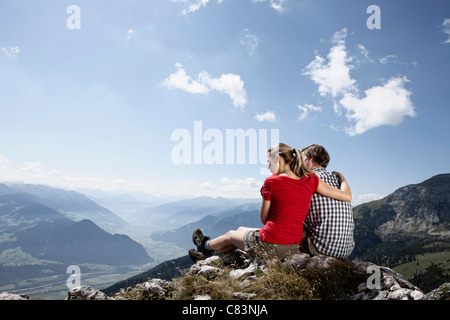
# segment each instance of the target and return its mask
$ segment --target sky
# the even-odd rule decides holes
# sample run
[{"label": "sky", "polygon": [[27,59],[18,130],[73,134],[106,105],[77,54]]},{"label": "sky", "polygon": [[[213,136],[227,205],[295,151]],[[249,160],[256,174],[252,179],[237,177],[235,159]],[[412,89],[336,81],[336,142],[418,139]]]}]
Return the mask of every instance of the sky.
[{"label": "sky", "polygon": [[328,170],[342,172],[350,184],[355,205],[385,196],[405,185],[421,182],[437,174],[449,172],[450,44],[450,2],[446,0],[370,0],[121,0],[46,0],[0,0],[0,180],[42,184],[71,189],[96,189],[118,192],[140,191],[157,197],[177,198],[203,196],[259,198],[259,189],[267,175],[265,153],[273,142],[283,142],[299,150],[313,143],[324,145],[331,157]]}]

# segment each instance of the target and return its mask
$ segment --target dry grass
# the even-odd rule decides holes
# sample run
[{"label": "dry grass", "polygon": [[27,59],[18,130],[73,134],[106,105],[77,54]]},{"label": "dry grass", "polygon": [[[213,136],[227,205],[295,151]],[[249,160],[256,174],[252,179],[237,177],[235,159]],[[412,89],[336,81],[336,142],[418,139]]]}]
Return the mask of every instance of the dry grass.
[{"label": "dry grass", "polygon": [[252,299],[265,300],[299,300],[338,299],[344,297],[346,293],[354,289],[365,280],[361,275],[354,272],[351,261],[344,259],[338,259],[327,269],[314,269],[302,271],[297,271],[284,265],[278,261],[273,261],[269,263],[264,271],[258,269],[250,279],[247,285],[243,286],[242,279],[236,279],[229,277],[230,267],[222,266],[223,273],[211,280],[199,275],[188,275],[174,280],[175,291],[172,299],[183,300],[193,299],[199,295],[208,295],[215,300],[234,300],[233,293],[238,292],[255,294]]}]

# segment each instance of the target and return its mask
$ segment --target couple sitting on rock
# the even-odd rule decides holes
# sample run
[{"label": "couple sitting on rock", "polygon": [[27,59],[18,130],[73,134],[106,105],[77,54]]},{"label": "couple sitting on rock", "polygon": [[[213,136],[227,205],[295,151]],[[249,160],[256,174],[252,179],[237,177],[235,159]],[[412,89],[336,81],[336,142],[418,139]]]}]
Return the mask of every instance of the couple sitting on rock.
[{"label": "couple sitting on rock", "polygon": [[200,229],[196,229],[193,233],[193,241],[197,248],[189,250],[189,255],[193,261],[202,260],[212,255],[230,252],[238,249],[246,251],[263,252],[276,256],[281,260],[300,252],[304,252],[313,255],[324,255],[336,257],[348,257],[354,248],[353,233],[354,228],[350,188],[343,175],[337,172],[330,173],[325,170],[330,158],[327,152],[322,146],[314,145],[304,148],[301,152],[282,143],[275,145],[268,150],[268,168],[273,175],[266,178],[261,189],[262,201],[260,216],[263,227],[259,228],[240,227],[216,238],[212,239],[204,235]]}]

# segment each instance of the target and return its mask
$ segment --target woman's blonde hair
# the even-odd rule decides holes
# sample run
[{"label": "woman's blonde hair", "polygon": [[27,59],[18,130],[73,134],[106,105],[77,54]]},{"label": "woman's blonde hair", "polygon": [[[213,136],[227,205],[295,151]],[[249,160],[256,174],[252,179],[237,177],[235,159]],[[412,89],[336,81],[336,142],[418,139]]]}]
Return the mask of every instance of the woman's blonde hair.
[{"label": "woman's blonde hair", "polygon": [[272,146],[268,151],[268,155],[272,158],[278,155],[282,157],[285,163],[289,165],[294,174],[298,176],[299,178],[308,177],[311,172],[307,169],[303,161],[302,152],[287,145],[283,143],[279,143]]}]

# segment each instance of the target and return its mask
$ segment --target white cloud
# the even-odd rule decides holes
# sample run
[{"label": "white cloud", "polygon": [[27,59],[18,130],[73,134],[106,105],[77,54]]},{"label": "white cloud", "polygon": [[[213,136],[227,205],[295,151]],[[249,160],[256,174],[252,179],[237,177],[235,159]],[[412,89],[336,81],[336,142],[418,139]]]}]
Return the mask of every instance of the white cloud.
[{"label": "white cloud", "polygon": [[331,48],[329,54],[327,55],[328,61],[321,56],[317,55],[313,61],[303,70],[303,74],[309,76],[313,81],[319,85],[319,93],[322,95],[330,94],[334,98],[347,92],[355,90],[355,80],[351,78],[350,73],[352,66],[347,64],[352,60],[346,56],[345,39],[347,32],[345,28],[340,31],[336,32],[333,37],[333,42],[337,44]]},{"label": "white cloud", "polygon": [[368,194],[365,194],[357,196],[356,199],[352,200],[352,206],[354,207],[361,204],[373,201],[378,200],[384,197],[378,194],[372,193]]},{"label": "white cloud", "polygon": [[42,172],[42,167],[41,163],[37,162],[27,162],[26,165],[20,168],[18,168],[26,174],[38,174]]},{"label": "white cloud", "polygon": [[12,47],[7,48],[3,47],[1,48],[1,52],[8,58],[12,59],[16,59],[20,51],[20,49],[18,46],[14,46]]},{"label": "white cloud", "polygon": [[254,35],[248,32],[248,29],[245,29],[245,34],[243,39],[241,39],[240,44],[244,47],[249,51],[249,55],[251,56],[256,53],[259,43],[259,39]]},{"label": "white cloud", "polygon": [[345,28],[344,28],[339,31],[336,31],[333,36],[332,38],[332,42],[337,44],[340,45],[345,45],[345,42],[347,35],[348,30]]},{"label": "white cloud", "polygon": [[358,44],[357,46],[363,56],[367,59],[369,59],[369,52],[365,47],[364,45]]},{"label": "white cloud", "polygon": [[2,172],[6,172],[6,170],[9,165],[9,161],[6,157],[2,156],[0,156],[0,173]]},{"label": "white cloud", "polygon": [[[279,12],[283,12],[286,11],[285,4],[285,0],[270,0],[268,1],[270,4],[271,8],[272,8]],[[265,1],[267,0],[252,0],[252,2],[257,3],[267,2]]]},{"label": "white cloud", "polygon": [[230,178],[226,177],[222,177],[220,181],[222,182],[220,183],[227,184],[231,184],[233,182]]},{"label": "white cloud", "polygon": [[201,7],[205,7],[208,4],[209,0],[198,0],[195,2],[190,4],[188,8],[188,9],[183,10],[183,14],[186,15],[187,13],[191,13],[196,11],[200,9]]},{"label": "white cloud", "polygon": [[217,197],[246,198],[259,198],[260,194],[259,191],[263,182],[264,181],[257,181],[253,178],[242,179],[230,178],[225,177],[217,181],[206,181],[202,182],[196,181],[181,181],[175,184],[160,187],[158,191],[159,194],[179,197],[198,197],[202,196]]},{"label": "white cloud", "polygon": [[[177,3],[181,3],[185,5],[185,7],[182,11],[182,15],[187,15],[207,6],[209,2],[209,0],[171,0],[172,2]],[[286,9],[285,4],[286,0],[252,0],[253,3],[258,3],[267,2],[269,3],[271,8],[272,8],[278,12],[282,12],[286,11]],[[220,4],[224,1],[222,0],[217,0],[217,3]]]},{"label": "white cloud", "polygon": [[49,182],[53,181],[58,174],[58,171],[46,171],[40,162],[27,162],[23,165],[17,165],[13,163],[8,159],[4,156],[0,156],[0,175],[1,181],[12,181],[28,183],[38,183],[40,180],[42,184],[50,184]]},{"label": "white cloud", "polygon": [[448,44],[449,42],[450,44],[450,18],[445,18],[441,26],[443,31],[448,37],[448,38],[444,43]]},{"label": "white cloud", "polygon": [[206,71],[201,72],[195,81],[192,77],[188,76],[180,63],[176,63],[177,71],[164,80],[163,85],[169,88],[174,88],[183,90],[189,93],[198,94],[202,94],[207,93],[211,90],[213,90],[225,93],[231,98],[234,106],[243,109],[247,101],[246,91],[244,87],[244,83],[241,79],[239,75],[233,74],[222,74],[220,77],[216,78],[211,77]]},{"label": "white cloud", "polygon": [[286,10],[284,4],[285,0],[270,0],[270,4],[272,8],[279,12],[284,12]]},{"label": "white cloud", "polygon": [[255,118],[259,121],[268,121],[273,123],[274,122],[277,120],[275,113],[276,112],[268,111],[266,113],[262,114],[256,114]]},{"label": "white cloud", "polygon": [[203,93],[207,93],[209,90],[209,88],[202,84],[197,80],[195,80],[188,76],[180,63],[176,63],[175,65],[178,69],[178,71],[172,74],[164,80],[163,85],[169,88],[181,89],[189,93],[198,94]]},{"label": "white cloud", "polygon": [[380,63],[385,64],[390,63],[394,63],[398,62],[398,56],[394,55],[390,54],[392,55],[387,55],[379,59]]},{"label": "white cloud", "polygon": [[247,198],[259,198],[260,196],[259,190],[264,181],[258,181],[254,178],[250,177],[245,179],[235,178],[232,179],[227,177],[223,177],[220,184],[214,184],[215,196],[224,195],[228,197]]},{"label": "white cloud", "polygon": [[397,55],[391,54],[389,54],[379,59],[379,61],[380,63],[386,65],[384,64],[393,63],[403,65],[408,65],[408,63],[403,61],[400,61]]},{"label": "white cloud", "polygon": [[21,182],[29,184],[39,184],[73,190],[100,190],[114,192],[142,192],[157,196],[187,197],[208,196],[218,197],[257,198],[260,196],[259,191],[263,181],[258,181],[254,178],[239,179],[224,177],[218,181],[206,181],[178,180],[175,182],[163,181],[147,182],[135,182],[120,178],[106,179],[95,177],[71,177],[63,174],[55,170],[49,170],[39,162],[26,162],[25,165],[13,163],[4,156],[0,155],[0,183],[5,182]]},{"label": "white cloud", "polygon": [[[351,136],[363,133],[370,129],[385,125],[398,125],[406,116],[415,117],[414,106],[410,99],[411,92],[404,87],[408,80],[404,77],[399,76],[390,79],[384,84],[367,89],[364,98],[360,98],[356,80],[350,76],[350,70],[355,67],[349,64],[352,60],[347,57],[345,42],[348,32],[345,28],[333,34],[332,43],[334,43],[326,59],[318,56],[303,70],[303,74],[309,76],[318,86],[319,93],[323,96],[330,95],[333,99],[333,107],[336,114],[341,115],[344,111],[347,118],[353,125],[344,129],[347,134]],[[397,55],[388,55],[379,60],[384,64],[390,62],[405,64],[398,61]],[[298,106],[302,113],[299,119],[304,119],[309,111],[317,111],[306,106]],[[358,48],[365,59],[370,59],[367,49],[361,43]]]},{"label": "white cloud", "polygon": [[361,99],[352,93],[346,93],[344,97],[340,100],[340,104],[347,110],[347,118],[357,123],[353,126],[345,130],[351,136],[361,134],[370,129],[384,125],[390,125],[395,126],[402,122],[405,116],[414,117],[415,113],[413,104],[410,99],[411,92],[404,87],[408,80],[404,77],[396,77],[391,79],[381,86],[375,86],[365,91],[365,97]]},{"label": "white cloud", "polygon": [[244,87],[244,83],[241,79],[239,75],[233,74],[223,74],[218,78],[212,78],[208,73],[204,72],[200,75],[202,82],[209,86],[211,89],[228,94],[232,100],[233,105],[243,109],[247,101],[247,97],[246,92]]},{"label": "white cloud", "polygon": [[126,37],[128,41],[130,39],[135,35],[136,31],[135,29],[130,29],[132,28],[128,29],[127,33],[127,37]]},{"label": "white cloud", "polygon": [[359,49],[360,53],[363,57],[363,61],[371,62],[372,64],[373,60],[370,58],[369,53],[370,52],[366,49],[364,45],[360,44],[358,44],[357,47]]},{"label": "white cloud", "polygon": [[335,124],[332,124],[329,126],[331,130],[336,131],[341,131],[340,126],[339,126]]},{"label": "white cloud", "polygon": [[301,112],[299,117],[298,120],[302,120],[306,119],[306,118],[310,112],[320,112],[322,111],[322,107],[319,106],[315,106],[311,104],[306,104],[303,106],[299,105],[298,108],[300,111]]},{"label": "white cloud", "polygon": [[[187,6],[182,10],[182,14],[186,16],[190,13],[196,12],[197,11],[203,7],[206,7],[209,2],[209,0],[171,0],[172,2],[177,3],[181,3]],[[217,0],[218,5],[219,4],[224,0]]]}]

